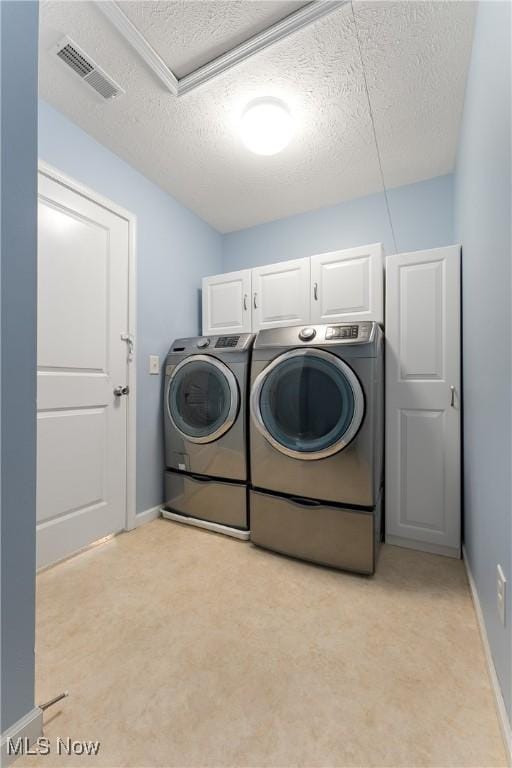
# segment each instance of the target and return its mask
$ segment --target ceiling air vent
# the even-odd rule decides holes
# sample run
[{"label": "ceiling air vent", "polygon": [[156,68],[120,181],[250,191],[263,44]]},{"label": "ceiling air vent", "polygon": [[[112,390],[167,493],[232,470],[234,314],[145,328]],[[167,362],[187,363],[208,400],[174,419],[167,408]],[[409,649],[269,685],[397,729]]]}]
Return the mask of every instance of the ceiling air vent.
[{"label": "ceiling air vent", "polygon": [[106,100],[111,100],[125,91],[110,77],[72,40],[68,36],[60,42],[55,51],[58,58],[66,64],[84,81]]}]

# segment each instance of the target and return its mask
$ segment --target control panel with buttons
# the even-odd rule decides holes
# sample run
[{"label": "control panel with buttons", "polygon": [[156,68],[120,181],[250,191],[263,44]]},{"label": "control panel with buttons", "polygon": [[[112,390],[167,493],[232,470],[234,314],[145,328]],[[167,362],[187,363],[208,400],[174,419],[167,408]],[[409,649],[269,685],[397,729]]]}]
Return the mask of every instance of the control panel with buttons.
[{"label": "control panel with buttons", "polygon": [[237,346],[240,340],[240,336],[222,336],[217,339],[215,344],[215,348],[233,348]]},{"label": "control panel with buttons", "polygon": [[244,353],[250,349],[254,338],[252,334],[237,334],[235,335],[217,335],[192,337],[177,339],[168,354],[177,353],[181,355],[202,354]]},{"label": "control panel with buttons", "polygon": [[325,336],[326,340],[341,339],[358,339],[359,333],[359,325],[343,325],[341,326],[334,326],[326,328],[326,334]]}]

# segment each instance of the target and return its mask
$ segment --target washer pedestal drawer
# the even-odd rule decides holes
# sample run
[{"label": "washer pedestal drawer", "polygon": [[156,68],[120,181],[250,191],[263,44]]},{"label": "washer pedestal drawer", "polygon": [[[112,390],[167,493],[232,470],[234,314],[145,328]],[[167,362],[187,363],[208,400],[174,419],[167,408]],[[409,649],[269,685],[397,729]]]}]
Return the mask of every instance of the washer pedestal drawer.
[{"label": "washer pedestal drawer", "polygon": [[280,497],[250,489],[251,531],[250,539],[255,544],[281,553],[328,566],[372,575],[375,569],[376,550],[380,539],[380,504],[374,510],[362,511],[334,506],[311,500]]},{"label": "washer pedestal drawer", "polygon": [[238,528],[248,529],[247,502],[247,488],[245,484],[232,483],[206,477],[179,473],[168,470],[165,474],[165,499],[164,508],[182,515]]}]

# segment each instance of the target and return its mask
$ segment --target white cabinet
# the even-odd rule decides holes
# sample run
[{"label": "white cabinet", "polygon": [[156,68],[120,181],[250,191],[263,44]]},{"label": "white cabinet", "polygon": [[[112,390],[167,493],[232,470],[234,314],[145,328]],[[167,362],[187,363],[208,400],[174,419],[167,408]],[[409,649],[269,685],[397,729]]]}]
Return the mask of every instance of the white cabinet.
[{"label": "white cabinet", "polygon": [[252,325],[251,308],[251,271],[250,269],[204,278],[202,282],[202,302],[203,334],[209,334],[242,333],[251,332]]},{"label": "white cabinet", "polygon": [[383,251],[381,243],[366,246],[315,255],[311,257],[311,324],[373,320],[383,324]]},{"label": "white cabinet", "polygon": [[256,268],[203,278],[203,334],[216,334],[253,332],[272,327],[372,320],[383,324],[383,251],[381,243],[276,263]]},{"label": "white cabinet", "polygon": [[309,257],[256,268],[252,270],[252,289],[253,293],[252,328],[255,333],[264,328],[305,324],[310,322],[310,262]]},{"label": "white cabinet", "polygon": [[386,542],[458,557],[460,553],[460,312],[460,249],[458,245],[430,250],[390,256],[387,261],[386,278]]}]

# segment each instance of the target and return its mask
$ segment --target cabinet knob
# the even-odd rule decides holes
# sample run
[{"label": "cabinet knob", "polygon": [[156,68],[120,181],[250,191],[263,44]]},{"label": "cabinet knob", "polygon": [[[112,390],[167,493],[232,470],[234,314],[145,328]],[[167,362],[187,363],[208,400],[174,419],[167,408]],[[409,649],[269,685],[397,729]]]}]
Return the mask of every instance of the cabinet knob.
[{"label": "cabinet knob", "polygon": [[315,281],[313,289],[314,299],[316,302],[318,299],[318,283],[316,282]]},{"label": "cabinet knob", "polygon": [[254,292],[253,301],[253,305],[256,310],[257,308],[257,292]]},{"label": "cabinet knob", "polygon": [[243,307],[246,312],[247,310],[247,294],[244,294],[243,301]]}]

